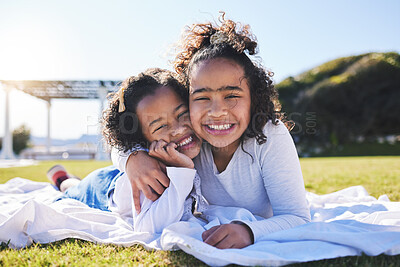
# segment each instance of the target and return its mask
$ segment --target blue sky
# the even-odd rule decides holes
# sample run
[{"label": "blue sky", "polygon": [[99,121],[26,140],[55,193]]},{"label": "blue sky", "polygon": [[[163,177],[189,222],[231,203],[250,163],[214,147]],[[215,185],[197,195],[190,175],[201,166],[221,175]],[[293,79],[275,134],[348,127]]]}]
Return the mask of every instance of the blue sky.
[{"label": "blue sky", "polygon": [[[335,1],[290,1],[286,0],[266,1],[210,1],[130,1],[92,0],[44,1],[0,0],[0,79],[35,79],[42,80],[63,79],[123,79],[150,67],[172,68],[167,62],[173,58],[172,45],[178,41],[184,25],[217,19],[219,10],[224,10],[228,18],[250,25],[259,42],[260,57],[264,65],[275,73],[275,81],[278,82],[291,75],[296,75],[322,63],[340,57],[375,51],[380,52],[394,51],[400,53],[400,1],[339,0]],[[96,134],[99,102],[91,100],[55,100],[52,104],[51,135],[56,138],[74,138],[87,133]],[[11,94],[11,128],[24,124],[32,129],[32,135],[46,136],[46,103],[14,90]],[[4,135],[4,92],[0,89],[0,136]]]}]

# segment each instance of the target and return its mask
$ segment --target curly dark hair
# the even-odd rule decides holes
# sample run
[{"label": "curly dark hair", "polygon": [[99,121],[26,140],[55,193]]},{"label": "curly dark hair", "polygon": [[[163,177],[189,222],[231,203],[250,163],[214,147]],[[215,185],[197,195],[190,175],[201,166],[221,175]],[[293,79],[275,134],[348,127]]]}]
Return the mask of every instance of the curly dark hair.
[{"label": "curly dark hair", "polygon": [[[121,151],[126,152],[139,145],[145,148],[149,145],[147,140],[144,138],[136,112],[137,105],[146,96],[155,94],[156,90],[163,86],[167,86],[175,91],[187,105],[188,95],[188,91],[178,79],[177,75],[170,71],[157,68],[151,68],[141,73],[136,76],[132,76],[123,81],[118,92],[109,94],[108,96],[109,102],[107,109],[103,112],[102,121],[102,133],[104,138],[108,145],[116,148]],[[123,112],[119,112],[120,98],[121,94],[123,94],[125,109]]]},{"label": "curly dark hair", "polygon": [[[225,58],[233,61],[242,67],[250,89],[251,99],[251,120],[243,136],[242,134],[241,141],[246,137],[251,138],[256,138],[258,144],[262,144],[266,142],[267,137],[263,134],[263,129],[268,120],[271,120],[273,124],[277,124],[279,119],[284,119],[278,99],[278,94],[274,86],[272,79],[273,73],[264,69],[261,64],[250,59],[248,55],[253,55],[258,54],[256,37],[251,33],[249,25],[243,25],[224,18],[225,13],[222,13],[219,26],[212,23],[196,24],[186,27],[181,40],[180,49],[173,63],[176,72],[181,75],[181,79],[185,81],[188,89],[190,88],[190,77],[193,67],[200,62],[218,58]],[[219,36],[221,40],[215,42],[212,39],[214,35]]]}]

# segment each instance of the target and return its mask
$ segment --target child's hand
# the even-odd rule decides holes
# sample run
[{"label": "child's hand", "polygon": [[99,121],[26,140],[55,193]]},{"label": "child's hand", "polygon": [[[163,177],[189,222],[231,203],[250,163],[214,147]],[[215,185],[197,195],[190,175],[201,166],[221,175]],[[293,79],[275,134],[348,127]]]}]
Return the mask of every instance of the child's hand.
[{"label": "child's hand", "polygon": [[242,248],[247,246],[253,244],[253,235],[250,229],[247,225],[243,224],[236,224],[232,223],[230,224],[225,224],[213,227],[203,232],[202,237],[203,241],[208,244],[220,249],[235,248]]},{"label": "child's hand", "polygon": [[163,140],[158,141],[153,141],[149,148],[149,155],[163,161],[166,165],[170,166],[179,167],[194,168],[194,163],[189,157],[182,153],[176,150],[177,146],[174,142],[168,143]]},{"label": "child's hand", "polygon": [[135,154],[131,154],[128,159],[126,165],[126,173],[130,181],[132,188],[132,193],[136,212],[139,214],[141,210],[140,201],[140,190],[144,193],[145,197],[153,201],[159,198],[160,195],[164,192],[165,188],[169,186],[169,179],[166,175],[165,165],[161,162],[149,156],[147,152],[141,151]]}]

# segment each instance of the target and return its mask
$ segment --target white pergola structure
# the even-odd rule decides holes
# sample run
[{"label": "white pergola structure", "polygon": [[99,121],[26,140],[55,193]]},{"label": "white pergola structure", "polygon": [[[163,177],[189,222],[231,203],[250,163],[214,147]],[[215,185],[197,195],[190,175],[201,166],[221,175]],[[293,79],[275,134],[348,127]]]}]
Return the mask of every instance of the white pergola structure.
[{"label": "white pergola structure", "polygon": [[[16,89],[46,101],[47,103],[47,151],[50,152],[51,142],[51,136],[50,131],[51,127],[50,123],[51,113],[51,100],[55,98],[62,99],[100,99],[100,117],[104,107],[104,102],[108,93],[116,91],[116,85],[120,83],[120,81],[108,80],[104,81],[100,80],[62,81],[49,81],[27,80],[0,80],[0,83],[5,91],[6,96],[5,111],[5,135],[3,139],[2,151],[0,158],[5,159],[13,159],[12,142],[12,135],[10,127],[9,94],[12,89]],[[96,156],[96,159],[101,160],[107,159],[102,141],[99,145]]]}]

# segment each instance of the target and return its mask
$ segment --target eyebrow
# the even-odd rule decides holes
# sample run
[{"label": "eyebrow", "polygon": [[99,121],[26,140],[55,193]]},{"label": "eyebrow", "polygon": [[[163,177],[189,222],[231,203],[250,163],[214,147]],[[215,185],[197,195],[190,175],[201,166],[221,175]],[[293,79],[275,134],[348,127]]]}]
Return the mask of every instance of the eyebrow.
[{"label": "eyebrow", "polygon": [[153,121],[149,123],[149,127],[158,122],[162,119],[161,118],[157,118],[159,119],[153,120]]},{"label": "eyebrow", "polygon": [[[159,119],[153,120],[153,121],[149,123],[149,127],[158,122],[161,121],[161,118],[157,118]],[[172,111],[174,112],[178,111],[181,107],[185,105],[184,103],[183,103],[179,105]]]},{"label": "eyebrow", "polygon": [[192,95],[198,93],[206,92],[219,91],[232,91],[236,90],[243,91],[243,89],[237,86],[226,86],[224,87],[219,88],[216,90],[214,90],[210,88],[201,88],[196,90],[191,93]]},{"label": "eyebrow", "polygon": [[181,107],[185,105],[183,102],[182,104],[178,105],[174,110],[174,112],[178,111]]}]

